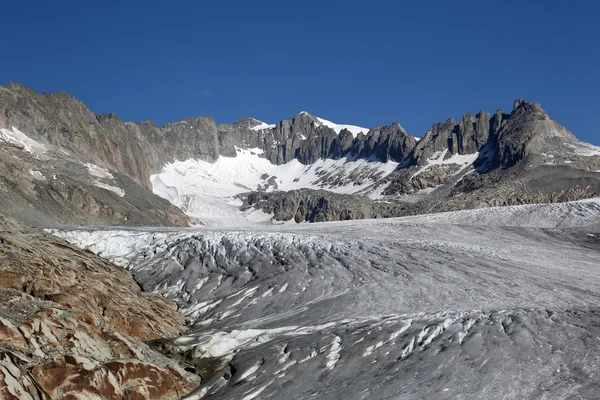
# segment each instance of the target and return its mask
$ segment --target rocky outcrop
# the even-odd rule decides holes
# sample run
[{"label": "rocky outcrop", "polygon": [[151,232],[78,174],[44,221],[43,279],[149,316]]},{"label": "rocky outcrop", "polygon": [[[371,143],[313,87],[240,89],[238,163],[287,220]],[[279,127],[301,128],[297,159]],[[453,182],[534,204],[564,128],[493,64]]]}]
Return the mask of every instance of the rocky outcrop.
[{"label": "rocky outcrop", "polygon": [[78,249],[63,240],[36,229],[28,228],[0,217],[0,397],[8,399],[83,399],[92,398],[115,399],[168,399],[177,398],[193,390],[201,382],[198,376],[189,373],[172,361],[149,348],[143,341],[178,336],[183,329],[183,318],[177,311],[173,302],[155,294],[143,293],[130,274],[89,252]]},{"label": "rocky outcrop", "polygon": [[[498,114],[491,118],[490,114],[482,110],[477,114],[465,114],[460,122],[458,122],[451,118],[443,123],[436,123],[432,127],[417,144],[413,152],[408,160],[408,165],[425,165],[429,159],[437,153],[446,151],[446,159],[456,154],[463,155],[476,153],[482,150],[488,143],[490,138],[495,136],[494,129],[497,129],[499,118]],[[505,115],[500,112],[500,116]]]},{"label": "rocky outcrop", "polygon": [[173,362],[152,351],[149,347],[135,338],[126,336],[115,330],[98,316],[69,305],[63,305],[50,301],[45,301],[15,290],[0,290],[0,398],[7,399],[86,399],[92,398],[113,399],[173,399],[190,392],[200,383],[199,378],[185,371]]},{"label": "rocky outcrop", "polygon": [[252,208],[259,209],[268,214],[273,214],[273,219],[277,221],[314,222],[340,221],[345,220],[381,218],[408,215],[408,205],[400,202],[377,202],[361,196],[338,194],[323,190],[302,189],[285,192],[254,192],[241,195],[244,203],[243,208]]},{"label": "rocky outcrop", "polygon": [[408,134],[399,123],[394,123],[390,126],[381,126],[371,130],[365,135],[360,135],[354,140],[350,149],[350,154],[356,158],[365,159],[371,159],[383,162],[391,161],[402,162],[406,159],[416,145],[417,142],[414,136]]},{"label": "rocky outcrop", "polygon": [[174,304],[160,296],[142,292],[129,273],[92,254],[80,250],[65,241],[40,231],[12,223],[0,217],[0,252],[2,259],[0,266],[0,289],[11,289],[20,290],[35,297],[77,307],[101,318],[118,332],[145,340],[174,336],[183,330],[183,318],[176,310]]},{"label": "rocky outcrop", "polygon": [[558,151],[559,155],[565,153],[565,145],[575,140],[574,135],[552,119],[548,115],[541,107],[539,103],[532,103],[517,99],[514,103],[513,110],[509,117],[504,120],[497,135],[496,144],[496,157],[501,166],[510,167],[530,156],[545,152],[552,153]]}]

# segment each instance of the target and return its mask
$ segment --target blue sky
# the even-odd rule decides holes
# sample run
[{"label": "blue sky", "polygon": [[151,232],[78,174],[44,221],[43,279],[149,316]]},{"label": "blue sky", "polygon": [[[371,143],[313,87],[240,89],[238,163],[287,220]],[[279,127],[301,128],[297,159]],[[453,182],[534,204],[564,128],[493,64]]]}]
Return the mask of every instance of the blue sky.
[{"label": "blue sky", "polygon": [[422,135],[433,123],[468,112],[510,110],[515,97],[541,102],[548,113],[582,139],[600,145],[600,78],[600,1],[417,1],[307,1],[297,2],[270,1],[63,1],[12,1],[2,5],[2,46],[0,52],[0,83],[20,82],[41,92],[69,91],[96,113],[112,112],[129,122],[150,118],[161,124],[189,116],[212,115],[217,122],[232,122],[245,115],[271,123],[305,110],[332,121],[370,127],[398,122],[414,135]]}]

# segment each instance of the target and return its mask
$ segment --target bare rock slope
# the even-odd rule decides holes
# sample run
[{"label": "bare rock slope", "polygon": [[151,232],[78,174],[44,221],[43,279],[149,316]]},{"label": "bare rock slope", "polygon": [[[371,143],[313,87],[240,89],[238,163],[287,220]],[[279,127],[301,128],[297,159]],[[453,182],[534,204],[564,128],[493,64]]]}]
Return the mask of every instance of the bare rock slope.
[{"label": "bare rock slope", "polygon": [[0,218],[0,397],[7,399],[85,399],[92,398],[115,399],[166,399],[177,398],[189,392],[199,384],[200,378],[185,371],[175,363],[150,349],[143,341],[177,336],[183,329],[183,317],[177,312],[175,304],[159,295],[142,292],[129,273],[90,253],[76,248],[64,241],[43,232]]}]

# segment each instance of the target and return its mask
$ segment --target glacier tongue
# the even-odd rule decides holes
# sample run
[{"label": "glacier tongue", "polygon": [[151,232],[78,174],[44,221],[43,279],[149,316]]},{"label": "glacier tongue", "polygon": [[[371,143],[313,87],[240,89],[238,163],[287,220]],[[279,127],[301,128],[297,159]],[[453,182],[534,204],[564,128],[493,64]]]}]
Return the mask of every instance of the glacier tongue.
[{"label": "glacier tongue", "polygon": [[445,398],[530,398],[544,388],[556,399],[576,393],[584,398],[592,397],[597,365],[600,361],[600,269],[599,204],[597,200],[557,205],[536,205],[384,220],[351,221],[340,223],[247,227],[235,231],[204,228],[180,229],[98,229],[60,230],[54,232],[129,269],[145,290],[159,293],[176,301],[190,328],[185,334],[172,344],[201,371],[212,359],[220,362],[191,398],[318,398],[322,399]]}]

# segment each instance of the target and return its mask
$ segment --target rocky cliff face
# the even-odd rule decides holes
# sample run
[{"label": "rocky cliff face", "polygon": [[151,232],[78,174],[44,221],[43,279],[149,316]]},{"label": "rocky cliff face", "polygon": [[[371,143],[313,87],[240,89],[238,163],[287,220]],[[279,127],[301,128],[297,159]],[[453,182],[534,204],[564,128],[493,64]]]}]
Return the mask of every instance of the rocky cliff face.
[{"label": "rocky cliff face", "polygon": [[67,93],[39,94],[30,89],[18,84],[10,84],[6,86],[0,86],[0,128],[10,129],[16,127],[35,140],[66,150],[82,161],[89,162],[123,173],[147,188],[151,188],[149,174],[160,171],[163,165],[169,162],[194,158],[212,162],[219,157],[219,147],[216,123],[211,117],[187,118],[181,121],[167,124],[160,128],[150,120],[140,123],[126,123],[113,114],[95,115],[82,103]]},{"label": "rocky cliff face", "polygon": [[561,155],[567,155],[574,152],[567,147],[569,144],[574,145],[576,141],[574,135],[549,117],[538,103],[531,103],[518,99],[514,103],[513,110],[509,117],[503,120],[495,140],[496,148],[496,158],[502,167],[510,167],[530,156],[546,152],[550,154],[557,152]]},{"label": "rocky cliff face", "polygon": [[228,156],[235,156],[235,146],[242,148],[258,148],[264,151],[267,159],[274,164],[284,164],[296,159],[303,164],[311,164],[320,159],[338,159],[345,157],[377,160],[384,162],[390,160],[400,162],[407,157],[416,144],[416,140],[414,136],[408,134],[398,123],[365,131],[354,136],[348,129],[342,129],[338,132],[322,123],[319,119],[307,112],[302,112],[290,119],[284,119],[273,127],[261,128],[258,121],[247,118],[242,119],[232,125],[224,124],[218,126],[221,155]]},{"label": "rocky cliff face", "polygon": [[34,140],[60,148],[70,153],[83,162],[89,162],[121,172],[145,187],[150,188],[148,165],[142,150],[143,143],[128,131],[127,126],[117,117],[110,115],[96,117],[85,105],[67,93],[37,94],[33,90],[17,84],[10,84],[6,86],[0,86],[0,128],[11,129],[15,126]]},{"label": "rocky cliff face", "polygon": [[[380,160],[393,160],[401,163],[395,171],[379,180],[376,187],[383,187],[382,196],[390,205],[383,210],[366,199],[351,200],[344,196],[322,193],[317,201],[314,194],[300,191],[287,193],[253,194],[246,199],[257,208],[274,215],[275,219],[290,219],[314,221],[334,220],[348,218],[377,218],[383,216],[395,216],[483,207],[539,203],[552,203],[578,200],[600,196],[600,149],[578,141],[574,135],[548,116],[539,104],[516,100],[510,114],[498,110],[493,116],[484,111],[474,114],[465,114],[460,122],[450,119],[443,123],[434,124],[424,137],[416,143],[397,125],[371,130],[365,137],[359,134],[349,152],[359,157],[375,157]],[[350,203],[355,203],[354,212],[348,212]]]},{"label": "rocky cliff face", "polygon": [[187,372],[174,362],[150,349],[143,341],[178,336],[183,329],[183,317],[177,311],[174,303],[158,295],[142,293],[130,274],[87,251],[80,250],[60,239],[46,233],[0,218],[0,397],[4,399],[85,399],[89,398],[122,399],[168,399],[177,398],[193,390],[200,382],[200,378]]},{"label": "rocky cliff face", "polygon": [[145,143],[144,149],[149,168],[152,173],[160,172],[164,165],[177,160],[198,159],[213,162],[219,158],[219,143],[216,124],[212,117],[199,117],[197,118],[187,118],[181,121],[165,124],[161,129],[151,120],[140,123],[129,123],[128,125],[137,137]]}]

